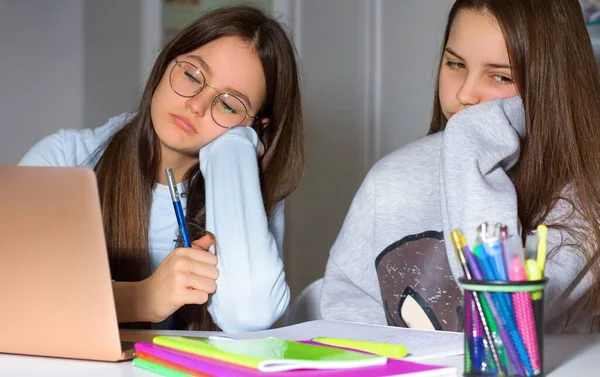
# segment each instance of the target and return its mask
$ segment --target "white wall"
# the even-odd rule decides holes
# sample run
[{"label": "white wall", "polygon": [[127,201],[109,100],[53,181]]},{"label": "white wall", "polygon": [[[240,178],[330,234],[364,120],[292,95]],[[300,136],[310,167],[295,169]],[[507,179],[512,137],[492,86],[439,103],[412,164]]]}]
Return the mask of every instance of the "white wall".
[{"label": "white wall", "polygon": [[29,148],[44,136],[55,131],[60,127],[79,127],[83,118],[83,53],[82,49],[84,30],[83,19],[84,5],[81,0],[58,0],[52,1],[21,0],[0,2],[0,164],[15,164]]},{"label": "white wall", "polygon": [[110,117],[126,111],[134,111],[152,60],[160,46],[160,0],[51,0],[16,0],[12,1],[0,1],[0,135],[0,164],[15,164],[29,148],[42,138],[62,128],[86,128],[100,126]]},{"label": "white wall", "polygon": [[447,14],[454,0],[386,0],[382,2],[381,43],[381,93],[379,133],[376,158],[380,158],[398,148],[423,136],[429,127],[437,67]]},{"label": "white wall", "polygon": [[125,112],[130,112],[136,108],[138,97],[142,90],[140,85],[141,51],[140,37],[141,25],[141,9],[140,2],[145,0],[86,0],[84,12],[85,27],[84,52],[84,70],[85,74],[84,97],[84,109],[83,128],[97,127],[105,123],[109,117]]}]

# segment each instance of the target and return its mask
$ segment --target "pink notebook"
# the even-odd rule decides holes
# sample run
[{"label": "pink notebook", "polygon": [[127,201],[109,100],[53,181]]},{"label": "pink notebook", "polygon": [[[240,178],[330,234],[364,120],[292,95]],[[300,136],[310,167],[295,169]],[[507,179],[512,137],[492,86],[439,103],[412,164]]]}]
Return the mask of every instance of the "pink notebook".
[{"label": "pink notebook", "polygon": [[391,359],[384,365],[352,369],[306,370],[295,370],[291,371],[266,373],[257,370],[236,365],[175,350],[147,343],[136,343],[135,348],[141,352],[212,376],[229,377],[248,376],[263,377],[267,376],[276,377],[324,377],[328,376],[335,377],[341,376],[348,377],[360,377],[425,376],[444,376],[454,373],[456,368],[426,365],[402,360]]}]

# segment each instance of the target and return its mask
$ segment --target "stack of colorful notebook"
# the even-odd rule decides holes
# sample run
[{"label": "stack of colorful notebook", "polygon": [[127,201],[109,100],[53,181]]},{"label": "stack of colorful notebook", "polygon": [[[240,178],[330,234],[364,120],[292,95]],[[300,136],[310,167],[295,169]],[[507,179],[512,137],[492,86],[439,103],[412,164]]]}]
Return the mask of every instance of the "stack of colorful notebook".
[{"label": "stack of colorful notebook", "polygon": [[153,344],[143,343],[135,343],[136,355],[134,365],[168,377],[175,376],[229,377],[240,376],[302,377],[339,376],[373,376],[380,377],[403,376],[446,376],[455,374],[455,368],[420,364],[342,348],[324,345],[309,341],[297,342],[273,338],[243,340],[181,337],[171,336],[159,336],[154,338]]}]

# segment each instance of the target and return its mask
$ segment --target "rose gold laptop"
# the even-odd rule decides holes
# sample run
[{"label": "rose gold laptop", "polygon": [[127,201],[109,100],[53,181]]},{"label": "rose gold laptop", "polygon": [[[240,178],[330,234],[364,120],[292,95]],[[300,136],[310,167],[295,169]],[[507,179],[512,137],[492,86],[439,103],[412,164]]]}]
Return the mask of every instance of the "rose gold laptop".
[{"label": "rose gold laptop", "polygon": [[30,167],[0,166],[0,353],[6,353],[110,361],[129,359],[133,357],[133,343],[124,350],[120,340],[96,180],[94,172],[87,168]]}]

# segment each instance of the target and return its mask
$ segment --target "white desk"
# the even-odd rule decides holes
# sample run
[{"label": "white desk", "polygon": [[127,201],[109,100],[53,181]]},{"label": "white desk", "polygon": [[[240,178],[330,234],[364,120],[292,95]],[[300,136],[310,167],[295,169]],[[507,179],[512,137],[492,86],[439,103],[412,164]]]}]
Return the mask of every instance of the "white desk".
[{"label": "white desk", "polygon": [[[39,376],[56,377],[117,377],[156,377],[157,375],[132,366],[131,362],[110,363],[98,362],[9,355],[1,354],[0,359],[0,376],[35,377]],[[594,375],[600,375],[599,367],[600,351],[600,335],[583,335],[570,334],[547,336],[545,340],[546,349],[545,354],[545,363],[546,375],[552,377],[568,377]],[[451,365],[457,368],[458,375],[462,375],[462,357],[452,357],[442,359],[430,360],[426,363],[442,365]],[[201,335],[197,331],[194,335]]]}]

